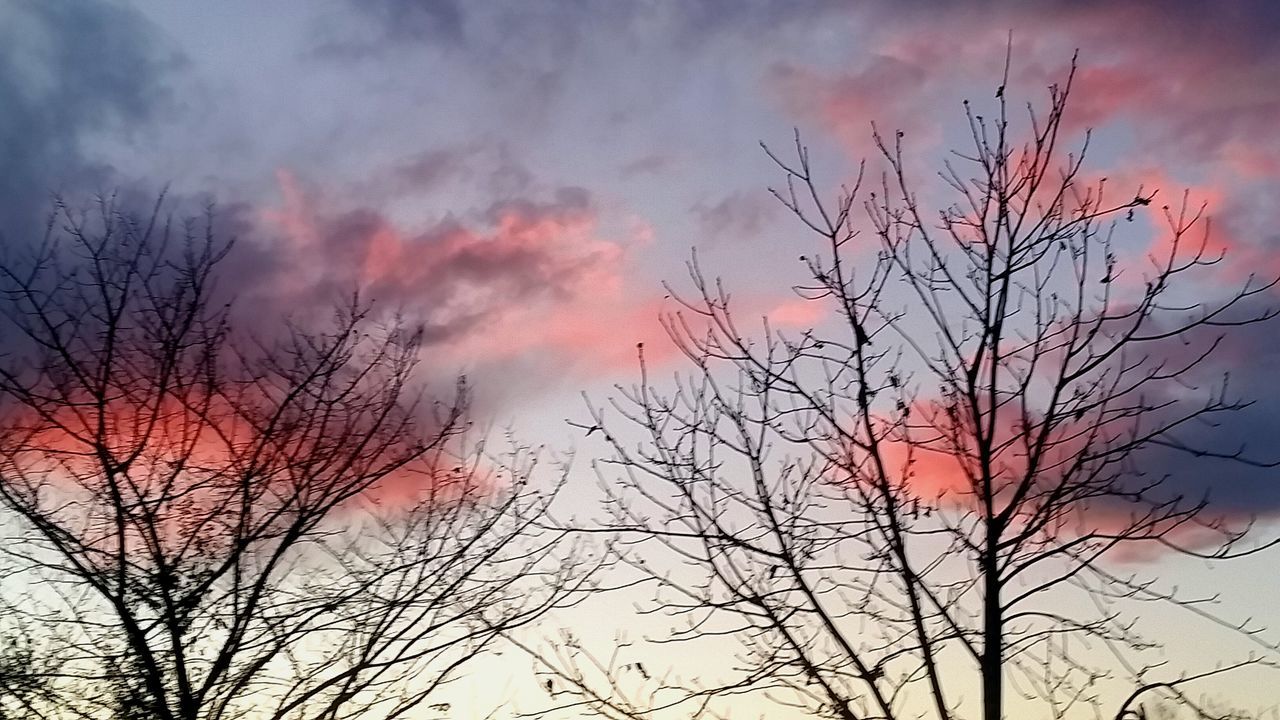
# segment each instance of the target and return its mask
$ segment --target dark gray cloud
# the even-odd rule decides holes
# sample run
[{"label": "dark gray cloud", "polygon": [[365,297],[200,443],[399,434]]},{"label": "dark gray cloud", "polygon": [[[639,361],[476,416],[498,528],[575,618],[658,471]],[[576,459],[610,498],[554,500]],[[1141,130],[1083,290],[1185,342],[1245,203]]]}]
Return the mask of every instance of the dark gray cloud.
[{"label": "dark gray cloud", "polygon": [[[1141,469],[1147,478],[1169,476],[1163,491],[1180,495],[1194,502],[1207,497],[1214,511],[1234,517],[1273,517],[1280,513],[1280,403],[1280,383],[1276,383],[1276,368],[1280,366],[1280,319],[1239,327],[1199,329],[1193,336],[1171,340],[1165,347],[1171,363],[1191,360],[1219,335],[1223,338],[1219,348],[1210,359],[1187,374],[1184,385],[1169,389],[1203,400],[1221,388],[1225,379],[1227,399],[1249,404],[1240,410],[1206,417],[1204,422],[1191,423],[1171,434],[1172,438],[1187,447],[1216,454],[1238,454],[1249,462],[1239,462],[1206,455],[1160,448],[1144,454]],[[1271,293],[1251,309],[1280,308],[1280,296]],[[1185,407],[1192,407],[1195,399],[1187,399]]]},{"label": "dark gray cloud", "polygon": [[21,244],[39,230],[52,193],[78,194],[109,189],[116,181],[111,167],[95,160],[87,151],[87,141],[93,136],[111,135],[136,139],[145,137],[147,127],[166,104],[165,71],[176,59],[160,51],[152,36],[150,24],[134,10],[109,2],[74,2],[67,0],[13,0],[0,9],[0,148],[4,148],[4,172],[0,174],[0,232],[6,245]]}]

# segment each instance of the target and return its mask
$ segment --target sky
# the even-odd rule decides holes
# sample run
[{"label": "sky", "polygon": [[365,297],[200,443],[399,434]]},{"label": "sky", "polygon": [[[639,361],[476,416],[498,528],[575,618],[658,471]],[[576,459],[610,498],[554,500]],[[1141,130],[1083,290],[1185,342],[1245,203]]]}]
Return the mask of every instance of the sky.
[{"label": "sky", "polygon": [[[1012,58],[1009,95],[1041,102],[1079,49],[1079,69],[1066,124],[1077,136],[1092,127],[1090,173],[1208,204],[1215,247],[1230,251],[1223,270],[1232,279],[1280,271],[1280,6],[1265,0],[1127,2],[977,0],[970,2],[691,0],[684,2],[321,0],[278,2],[0,0],[0,243],[13,248],[37,241],[53,193],[75,199],[110,190],[137,201],[166,188],[172,205],[191,210],[216,201],[220,229],[239,238],[226,280],[241,306],[257,316],[319,313],[356,287],[385,307],[402,309],[426,323],[425,366],[435,383],[467,373],[482,417],[563,449],[593,450],[563,418],[582,417],[582,391],[597,399],[636,377],[636,343],[644,343],[652,366],[668,373],[680,364],[657,319],[670,302],[663,281],[687,287],[686,263],[695,249],[703,269],[726,280],[742,317],[769,317],[775,327],[805,327],[823,319],[788,289],[803,277],[808,236],[766,190],[780,179],[759,143],[784,149],[800,131],[830,189],[849,179],[872,150],[870,125],[902,130],[923,178],[965,137],[962,100],[990,103],[1008,50]],[[1280,331],[1251,328],[1223,350],[1235,387],[1258,400],[1247,417],[1216,431],[1264,452],[1280,433],[1280,390],[1271,378],[1280,356]],[[1195,464],[1182,482],[1241,515],[1280,516],[1280,486],[1264,471],[1222,471]],[[1246,604],[1280,591],[1267,573],[1241,571],[1228,578]]]}]

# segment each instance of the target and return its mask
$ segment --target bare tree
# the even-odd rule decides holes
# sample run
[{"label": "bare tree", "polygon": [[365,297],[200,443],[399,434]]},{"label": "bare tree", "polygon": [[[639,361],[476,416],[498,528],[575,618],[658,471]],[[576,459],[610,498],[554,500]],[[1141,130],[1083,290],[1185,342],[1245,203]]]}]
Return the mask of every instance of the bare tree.
[{"label": "bare tree", "polygon": [[0,625],[0,691],[0,720],[14,720],[39,714],[36,708],[50,698],[51,683],[48,677],[57,669],[53,654],[44,652],[39,639],[33,636],[29,629],[13,621],[22,614],[6,606],[2,612],[8,621]]},{"label": "bare tree", "polygon": [[[794,161],[769,152],[787,180],[774,194],[821,242],[802,259],[812,280],[794,290],[805,300],[826,305],[828,321],[803,333],[764,332],[754,340],[734,320],[727,291],[691,263],[693,290],[663,322],[694,369],[667,392],[652,384],[641,353],[642,380],[591,416],[611,450],[597,465],[610,513],[598,531],[616,534],[634,573],[656,585],[655,602],[644,609],[681,620],[662,643],[731,636],[739,649],[724,677],[680,694],[571,649],[541,655],[565,696],[611,717],[650,717],[654,704],[616,702],[618,687],[704,714],[707,694],[755,693],[816,716],[835,718],[1007,718],[1013,696],[1036,702],[1036,716],[1065,717],[1077,711],[1141,718],[1143,700],[1173,702],[1201,717],[1226,717],[1187,692],[1189,683],[1247,665],[1274,665],[1276,645],[1252,625],[1231,623],[1215,611],[1213,592],[1197,596],[1145,573],[1137,555],[1162,551],[1227,561],[1269,545],[1251,538],[1249,520],[1216,513],[1203,497],[1187,496],[1168,471],[1171,457],[1219,458],[1228,469],[1261,464],[1241,448],[1217,446],[1195,429],[1249,406],[1213,377],[1215,352],[1229,330],[1275,316],[1264,303],[1275,282],[1246,279],[1227,293],[1219,257],[1207,249],[1208,221],[1187,202],[1162,207],[1144,187],[1118,193],[1081,172],[1088,142],[1073,154],[1060,149],[1071,77],[1019,129],[1011,124],[1002,83],[990,117],[965,108],[973,145],[945,163],[941,189],[916,183],[903,156],[903,136],[874,136],[886,169],[879,183],[854,182],[828,202],[814,177],[808,150],[797,138]],[[1257,645],[1258,655],[1207,658],[1205,667],[1168,668],[1158,659],[1163,629],[1138,622],[1146,603],[1170,605]],[[1154,210],[1165,225],[1163,241],[1152,246],[1125,221]],[[932,212],[925,205],[940,189],[955,195]]]},{"label": "bare tree", "polygon": [[160,204],[141,221],[104,199],[91,214],[60,207],[45,241],[32,254],[0,263],[6,358],[0,369],[0,499],[8,513],[6,597],[15,603],[7,619],[31,628],[49,662],[25,676],[32,692],[0,701],[4,713],[43,718],[109,717],[178,720],[234,718],[391,718],[425,711],[464,663],[571,596],[585,576],[579,564],[559,555],[564,535],[536,529],[559,484],[536,490],[528,481],[537,457],[517,446],[498,459],[464,446],[466,387],[449,402],[430,402],[415,387],[421,334],[402,321],[380,321],[358,300],[340,308],[323,331],[286,324],[275,339],[255,342],[214,288],[219,264],[231,246],[215,237],[212,211],[200,222],[170,226]]}]

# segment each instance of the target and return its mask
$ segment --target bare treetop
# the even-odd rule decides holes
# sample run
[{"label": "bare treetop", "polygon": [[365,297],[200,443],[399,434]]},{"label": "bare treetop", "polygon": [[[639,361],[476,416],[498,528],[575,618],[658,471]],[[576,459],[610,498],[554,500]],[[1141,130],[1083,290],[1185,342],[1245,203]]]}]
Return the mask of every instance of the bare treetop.
[{"label": "bare treetop", "polygon": [[528,483],[537,456],[517,446],[499,456],[467,444],[466,386],[441,403],[427,400],[416,385],[420,333],[396,319],[380,322],[358,299],[339,307],[323,330],[286,325],[277,336],[257,340],[237,328],[227,306],[214,301],[218,266],[230,246],[217,241],[210,212],[203,221],[170,228],[159,206],[141,222],[104,200],[96,217],[60,208],[46,242],[30,258],[9,258],[0,267],[8,356],[0,367],[0,496],[16,535],[5,543],[7,627],[27,629],[30,642],[7,649],[4,665],[30,655],[37,661],[21,676],[3,670],[0,715],[39,718],[114,717],[171,719],[399,717],[429,703],[463,664],[570,597],[585,580],[584,560],[560,560],[563,535],[535,528],[559,486],[536,490]]},{"label": "bare treetop", "polygon": [[[1189,692],[1195,681],[1249,665],[1275,667],[1276,639],[1251,623],[1218,615],[1212,589],[1197,592],[1145,573],[1132,558],[1170,551],[1224,561],[1275,545],[1250,533],[1251,519],[1224,514],[1165,471],[1172,453],[1269,468],[1274,458],[1226,445],[1197,428],[1248,408],[1213,363],[1232,329],[1272,319],[1274,279],[1248,277],[1227,288],[1220,255],[1210,251],[1204,208],[1162,201],[1152,188],[1113,188],[1084,174],[1088,137],[1075,152],[1062,148],[1071,77],[1050,90],[1047,108],[1011,119],[1002,82],[989,117],[965,105],[971,145],[948,160],[939,176],[953,200],[930,208],[922,198],[937,195],[909,173],[904,135],[873,135],[888,171],[876,179],[860,176],[829,203],[814,176],[808,148],[797,139],[792,159],[767,150],[786,178],[774,194],[820,242],[801,257],[812,280],[794,289],[803,299],[826,306],[834,320],[800,333],[766,332],[752,339],[734,319],[726,290],[691,264],[692,292],[664,322],[695,370],[666,391],[643,378],[593,417],[612,447],[597,466],[610,513],[604,525],[630,548],[629,564],[658,589],[649,612],[670,614],[675,624],[666,640],[694,642],[712,632],[733,637],[738,651],[717,685],[676,683],[658,689],[601,663],[586,649],[548,654],[546,663],[582,702],[611,717],[645,717],[663,703],[714,714],[716,695],[747,693],[830,718],[973,717],[998,720],[1034,706],[1037,716],[1064,717],[1079,710],[1122,718],[1143,717],[1152,701],[1175,702],[1202,718],[1222,716]],[[1171,669],[1157,658],[1171,629],[1141,622],[1147,603],[1161,603],[1252,643],[1258,654],[1205,658],[1202,665]],[[1166,237],[1148,251],[1121,246],[1124,225],[1150,212]],[[1209,297],[1189,293],[1186,281],[1197,275],[1221,278]],[[642,431],[640,446],[621,441],[623,420]],[[656,556],[680,565],[668,573]]]}]

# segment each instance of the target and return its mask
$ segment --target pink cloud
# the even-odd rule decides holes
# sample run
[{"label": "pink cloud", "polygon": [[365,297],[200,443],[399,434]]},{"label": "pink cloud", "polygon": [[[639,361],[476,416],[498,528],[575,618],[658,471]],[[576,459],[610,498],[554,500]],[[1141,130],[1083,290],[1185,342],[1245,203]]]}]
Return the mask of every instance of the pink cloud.
[{"label": "pink cloud", "polygon": [[529,322],[526,314],[513,314],[500,318],[483,333],[454,348],[451,352],[460,358],[464,356],[495,358],[537,357],[555,364],[558,373],[597,374],[630,373],[637,368],[638,346],[644,346],[646,359],[652,363],[663,363],[675,356],[676,350],[658,321],[664,304],[656,298],[629,298],[620,292],[547,308],[536,322]]},{"label": "pink cloud", "polygon": [[[1226,159],[1252,176],[1274,176],[1280,165],[1280,139],[1272,130],[1280,119],[1280,44],[1273,40],[1280,12],[1254,3],[1240,3],[1208,14],[1195,3],[1023,3],[1002,0],[975,4],[927,4],[904,10],[900,3],[867,4],[859,22],[869,29],[839,70],[789,65],[776,66],[769,77],[786,107],[864,155],[869,120],[916,134],[938,124],[938,100],[955,94],[958,85],[975,101],[986,101],[997,82],[1011,32],[1015,110],[1021,111],[1021,99],[1065,78],[1071,52],[1080,49],[1080,65],[1067,122],[1075,130],[1124,120],[1136,128],[1135,145],[1125,150],[1183,162],[1219,163]],[[942,119],[955,119],[959,108],[947,108]]]},{"label": "pink cloud", "polygon": [[871,126],[873,122],[886,134],[901,129],[914,135],[923,132],[934,134],[938,128],[927,121],[929,114],[920,112],[928,99],[923,92],[904,92],[904,88],[918,88],[929,79],[929,69],[912,61],[889,56],[875,56],[862,69],[835,74],[826,73],[816,69],[788,63],[779,63],[771,69],[767,79],[769,86],[789,110],[810,122],[816,122],[821,129],[836,138],[852,156],[861,157],[871,153]]},{"label": "pink cloud", "polygon": [[[1199,252],[1204,260],[1217,260],[1218,278],[1242,283],[1250,274],[1270,278],[1280,271],[1280,265],[1267,247],[1264,232],[1253,223],[1258,219],[1242,212],[1237,195],[1242,190],[1216,173],[1200,182],[1183,182],[1157,165],[1128,164],[1102,171],[1089,173],[1079,178],[1078,187],[1096,190],[1099,182],[1105,179],[1103,206],[1115,206],[1126,202],[1138,193],[1153,198],[1150,206],[1135,213],[1136,237],[1127,233],[1117,234],[1114,249],[1122,272],[1120,276],[1121,287],[1140,290],[1144,272],[1149,275],[1153,271],[1152,262],[1163,265],[1173,251],[1176,261],[1186,262]],[[1175,238],[1174,226],[1180,222],[1186,227],[1180,237]],[[1199,273],[1195,280],[1208,278],[1206,273]]]},{"label": "pink cloud", "polygon": [[814,327],[821,322],[828,313],[829,308],[826,304],[818,301],[799,298],[793,298],[779,303],[765,313],[772,327],[779,329],[806,329]]},{"label": "pink cloud", "polygon": [[451,366],[495,366],[536,355],[543,362],[585,373],[612,371],[635,359],[636,342],[648,342],[655,358],[664,357],[665,336],[658,322],[656,294],[634,293],[626,276],[630,251],[650,244],[653,231],[643,217],[622,217],[618,238],[602,237],[599,213],[587,191],[562,187],[549,200],[521,199],[502,201],[466,219],[450,215],[424,228],[408,229],[369,208],[343,209],[320,191],[306,189],[288,172],[280,172],[281,204],[262,213],[263,220],[280,236],[273,248],[279,268],[255,291],[288,308],[323,304],[325,293],[338,297],[358,287],[371,299],[423,322],[432,360]]},{"label": "pink cloud", "polygon": [[[883,134],[900,127],[907,132],[908,163],[922,162],[943,130],[964,131],[962,109],[949,98],[971,97],[975,114],[989,114],[1012,31],[1012,75],[1007,93],[1016,126],[1025,128],[1024,100],[1043,101],[1045,86],[1065,80],[1073,50],[1081,51],[1065,124],[1077,144],[1085,128],[1098,128],[1086,167],[1109,177],[1108,190],[1118,200],[1139,187],[1161,190],[1145,219],[1132,227],[1146,231],[1140,244],[1118,250],[1145,264],[1148,253],[1167,253],[1171,236],[1160,210],[1166,204],[1179,211],[1186,190],[1190,213],[1203,208],[1212,221],[1210,235],[1202,236],[1203,225],[1183,241],[1179,255],[1195,250],[1204,238],[1207,257],[1227,253],[1223,264],[1233,279],[1280,272],[1275,246],[1280,219],[1269,199],[1280,190],[1280,95],[1280,44],[1274,40],[1280,11],[1270,5],[1244,2],[1207,14],[1197,3],[1026,3],[992,0],[968,4],[927,3],[907,10],[898,3],[869,3],[860,16],[860,25],[869,29],[840,65],[818,67],[791,63],[775,66],[767,77],[781,103],[811,128],[831,136],[856,159],[875,155],[869,140],[869,123],[878,119]],[[924,197],[938,189],[930,180],[937,164],[931,160],[912,169]]]}]

